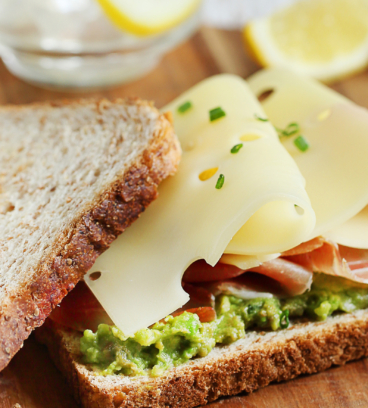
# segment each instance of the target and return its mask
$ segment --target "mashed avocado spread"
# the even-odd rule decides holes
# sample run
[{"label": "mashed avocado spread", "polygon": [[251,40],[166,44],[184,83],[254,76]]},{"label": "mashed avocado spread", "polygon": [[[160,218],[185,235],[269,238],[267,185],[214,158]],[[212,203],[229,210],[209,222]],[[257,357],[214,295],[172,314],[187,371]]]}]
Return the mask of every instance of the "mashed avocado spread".
[{"label": "mashed avocado spread", "polygon": [[247,328],[276,330],[288,327],[290,317],[306,316],[313,320],[324,320],[335,311],[350,312],[368,307],[368,286],[354,283],[344,279],[316,273],[311,290],[301,295],[289,298],[260,298],[245,300],[227,295],[221,295],[216,298],[216,309],[217,317],[213,322],[201,323],[197,315],[186,312],[176,317],[168,316],[164,322],[156,323],[152,328],[139,330],[133,337],[126,338],[118,328],[103,324],[99,325],[97,332],[85,331],[80,343],[80,347],[85,363],[92,363],[101,375],[120,374],[131,376],[142,375],[158,376],[171,367],[179,365],[197,356],[204,357],[218,344],[228,344],[246,336]]}]

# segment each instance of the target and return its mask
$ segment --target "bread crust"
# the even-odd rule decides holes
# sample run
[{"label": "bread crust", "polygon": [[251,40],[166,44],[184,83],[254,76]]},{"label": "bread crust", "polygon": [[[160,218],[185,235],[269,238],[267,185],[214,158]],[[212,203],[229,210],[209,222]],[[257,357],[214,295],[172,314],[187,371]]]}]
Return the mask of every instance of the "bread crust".
[{"label": "bread crust", "polygon": [[168,371],[164,376],[157,378],[110,376],[105,377],[96,375],[80,362],[79,343],[80,334],[59,326],[48,320],[45,325],[36,331],[36,338],[47,346],[53,360],[66,377],[73,389],[75,397],[85,408],[123,408],[127,407],[146,408],[180,407],[189,408],[204,404],[217,399],[221,396],[232,395],[242,392],[252,392],[273,382],[285,381],[303,374],[310,374],[325,370],[333,365],[339,365],[368,355],[368,309],[347,315],[340,315],[330,318],[326,322],[298,324],[286,330],[268,333],[260,333],[250,332],[245,339],[236,342],[229,346],[217,347],[206,357],[194,360],[180,367]]},{"label": "bread crust", "polygon": [[[105,251],[116,237],[122,233],[157,196],[157,186],[162,180],[176,171],[181,153],[172,125],[164,115],[160,115],[158,130],[153,136],[151,143],[124,174],[108,185],[89,207],[84,209],[55,241],[49,254],[40,264],[36,272],[37,279],[25,286],[15,294],[8,294],[0,309],[0,371],[7,365],[13,356],[21,347],[34,328],[40,326],[53,309],[76,284],[90,268],[101,253]],[[66,102],[44,104],[48,106],[57,106],[70,103]],[[133,102],[130,99],[129,103],[147,103],[138,100]]]}]

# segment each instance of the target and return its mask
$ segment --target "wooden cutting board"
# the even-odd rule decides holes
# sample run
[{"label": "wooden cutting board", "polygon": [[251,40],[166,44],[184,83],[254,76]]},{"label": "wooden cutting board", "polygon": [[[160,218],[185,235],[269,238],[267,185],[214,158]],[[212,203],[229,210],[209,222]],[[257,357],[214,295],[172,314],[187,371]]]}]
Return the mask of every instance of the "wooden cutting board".
[{"label": "wooden cutting board", "polygon": [[[245,78],[259,69],[249,58],[244,51],[240,33],[223,31],[203,27],[193,38],[165,57],[161,63],[154,71],[144,78],[131,84],[91,93],[66,93],[37,88],[12,77],[0,62],[0,104],[11,103],[17,104],[54,99],[88,97],[92,96],[114,98],[134,95],[154,101],[159,108],[201,80],[209,76],[223,72],[238,74]],[[285,383],[271,385],[252,394],[226,398],[207,406],[213,408],[237,408],[244,407],[265,408],[324,407],[345,408],[368,407],[368,360],[361,360],[311,376],[304,377]],[[10,364],[0,375],[0,408],[78,408],[66,383],[49,358],[46,349],[37,343],[32,336],[25,343],[24,347],[14,358]],[[368,73],[364,72],[334,85],[333,88],[344,94],[357,103],[368,108]]]}]

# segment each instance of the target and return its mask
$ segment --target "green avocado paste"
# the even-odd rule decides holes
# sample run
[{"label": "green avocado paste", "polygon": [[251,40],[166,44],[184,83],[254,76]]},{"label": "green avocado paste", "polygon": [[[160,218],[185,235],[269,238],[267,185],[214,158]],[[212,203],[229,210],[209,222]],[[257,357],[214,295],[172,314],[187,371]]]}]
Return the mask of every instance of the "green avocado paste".
[{"label": "green avocado paste", "polygon": [[322,321],[335,312],[351,312],[368,307],[368,285],[360,285],[345,279],[316,273],[311,290],[301,295],[288,298],[258,298],[247,300],[228,295],[221,295],[216,298],[216,320],[201,324],[198,315],[186,312],[176,317],[168,316],[164,322],[158,322],[152,328],[142,329],[127,339],[117,327],[101,324],[96,333],[86,330],[79,344],[85,363],[90,363],[101,375],[118,374],[130,376],[142,375],[159,376],[166,370],[184,363],[193,358],[206,356],[217,344],[228,344],[244,337],[248,329],[276,330],[288,327],[290,317],[307,317],[313,320]]}]

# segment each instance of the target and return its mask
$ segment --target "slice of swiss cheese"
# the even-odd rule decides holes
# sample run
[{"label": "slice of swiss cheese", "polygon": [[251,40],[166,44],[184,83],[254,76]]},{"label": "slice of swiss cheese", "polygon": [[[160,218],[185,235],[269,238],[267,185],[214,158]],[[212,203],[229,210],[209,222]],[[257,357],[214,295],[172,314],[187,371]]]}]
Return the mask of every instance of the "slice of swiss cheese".
[{"label": "slice of swiss cheese", "polygon": [[220,262],[223,263],[233,265],[241,269],[246,270],[250,269],[254,267],[260,266],[262,263],[270,261],[279,257],[282,253],[278,253],[266,255],[241,255],[231,254],[226,253],[221,257]]},{"label": "slice of swiss cheese", "polygon": [[[204,81],[190,90],[162,110],[172,111],[176,130],[184,151],[179,170],[175,176],[164,181],[159,190],[160,196],[133,225],[112,244],[111,248],[99,257],[90,272],[101,271],[101,277],[94,281],[86,277],[86,282],[114,322],[126,335],[130,335],[142,327],[146,327],[171,313],[187,302],[188,298],[181,285],[182,274],[191,263],[202,258],[212,265],[216,264],[231,241],[235,252],[253,255],[280,252],[299,244],[310,235],[315,223],[315,216],[304,188],[305,182],[294,162],[282,146],[271,124],[256,119],[255,114],[261,117],[265,115],[260,105],[241,78],[229,75],[221,75]],[[226,116],[211,122],[208,111],[218,107],[222,108]],[[205,170],[218,168],[215,174],[203,182],[199,177]],[[184,113],[179,113],[177,108],[187,101],[191,101],[192,107]],[[224,175],[225,180],[222,189],[215,188],[220,173]],[[232,154],[230,150],[239,143],[244,144],[238,153]]]},{"label": "slice of swiss cheese", "polygon": [[356,105],[351,101],[316,81],[280,68],[272,68],[257,73],[248,80],[250,87],[256,96],[270,94],[261,104],[273,124],[277,127],[283,129],[292,122],[298,122],[302,134],[308,141],[311,147],[305,152],[299,151],[293,142],[294,137],[283,137],[282,142],[297,164],[306,181],[306,188],[316,215],[316,225],[308,239],[324,234],[341,225],[361,211],[368,203],[368,111]]},{"label": "slice of swiss cheese", "polygon": [[368,249],[368,205],[363,210],[343,224],[338,226],[324,234],[326,237],[339,244],[350,247],[364,249]]}]

